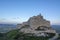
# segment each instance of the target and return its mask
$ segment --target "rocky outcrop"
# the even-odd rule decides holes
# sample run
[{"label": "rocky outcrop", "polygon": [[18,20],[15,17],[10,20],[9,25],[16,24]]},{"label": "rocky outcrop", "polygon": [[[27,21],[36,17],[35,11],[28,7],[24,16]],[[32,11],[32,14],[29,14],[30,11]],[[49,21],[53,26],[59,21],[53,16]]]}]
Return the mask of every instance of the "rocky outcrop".
[{"label": "rocky outcrop", "polygon": [[30,17],[30,19],[26,22],[21,23],[23,24],[18,24],[17,27],[19,29],[21,29],[19,30],[25,33],[32,33],[40,35],[42,32],[42,34],[49,33],[56,33],[56,31],[51,28],[50,25],[50,21],[47,21],[46,18],[45,20],[41,14],[36,16]]},{"label": "rocky outcrop", "polygon": [[31,17],[28,21],[28,23],[30,26],[31,27],[35,29],[40,26],[50,27],[50,21],[45,20],[43,17],[43,16],[40,15],[42,14],[35,16]]},{"label": "rocky outcrop", "polygon": [[40,15],[42,14],[36,16],[30,17],[30,19],[26,22],[21,23],[23,24],[19,24],[20,26],[18,27],[26,26],[24,25],[29,25],[31,27],[36,29],[37,27],[41,26],[50,27],[50,21],[45,20],[43,17],[43,16]]}]

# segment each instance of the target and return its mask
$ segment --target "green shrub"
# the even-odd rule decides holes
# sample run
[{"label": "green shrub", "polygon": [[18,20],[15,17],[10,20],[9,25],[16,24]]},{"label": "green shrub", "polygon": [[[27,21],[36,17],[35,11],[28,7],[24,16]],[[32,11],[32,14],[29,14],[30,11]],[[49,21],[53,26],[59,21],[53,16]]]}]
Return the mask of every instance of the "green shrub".
[{"label": "green shrub", "polygon": [[11,39],[11,40],[17,35],[18,31],[19,30],[13,30],[8,32],[6,37],[8,38],[6,39]]},{"label": "green shrub", "polygon": [[20,39],[25,40],[48,40],[48,37],[38,37],[31,35],[33,36],[28,36],[22,32],[19,32],[19,30],[13,30],[7,33],[7,40],[22,40]]}]

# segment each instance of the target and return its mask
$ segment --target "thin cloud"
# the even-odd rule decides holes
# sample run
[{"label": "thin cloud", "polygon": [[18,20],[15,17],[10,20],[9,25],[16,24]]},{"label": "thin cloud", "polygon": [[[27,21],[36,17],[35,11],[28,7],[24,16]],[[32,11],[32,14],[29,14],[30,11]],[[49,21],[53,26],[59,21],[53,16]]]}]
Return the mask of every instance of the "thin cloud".
[{"label": "thin cloud", "polygon": [[59,20],[55,20],[50,22],[52,23],[50,24],[59,25],[60,25],[60,21]]}]

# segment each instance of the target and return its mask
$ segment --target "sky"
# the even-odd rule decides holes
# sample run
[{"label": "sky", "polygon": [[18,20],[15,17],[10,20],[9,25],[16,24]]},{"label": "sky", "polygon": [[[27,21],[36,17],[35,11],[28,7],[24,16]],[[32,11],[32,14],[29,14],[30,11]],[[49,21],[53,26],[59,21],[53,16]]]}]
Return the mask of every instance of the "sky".
[{"label": "sky", "polygon": [[30,17],[35,16],[41,13],[42,15],[45,19],[50,21],[52,25],[53,24],[57,24],[60,25],[60,0],[0,0],[0,23],[21,23],[27,21]]}]

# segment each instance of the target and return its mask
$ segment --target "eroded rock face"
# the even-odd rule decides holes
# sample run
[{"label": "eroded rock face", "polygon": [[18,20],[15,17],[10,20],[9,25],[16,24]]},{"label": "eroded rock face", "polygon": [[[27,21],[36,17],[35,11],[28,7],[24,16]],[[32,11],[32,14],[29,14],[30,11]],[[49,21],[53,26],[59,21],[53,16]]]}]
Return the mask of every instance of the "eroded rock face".
[{"label": "eroded rock face", "polygon": [[55,33],[56,31],[51,28],[50,25],[50,21],[45,20],[41,14],[36,16],[30,17],[30,19],[26,22],[21,23],[23,24],[18,24],[17,27],[19,29],[21,29],[19,30],[25,33],[36,33],[34,34],[46,33],[46,32],[49,33]]},{"label": "eroded rock face", "polygon": [[20,24],[20,28],[21,27],[25,25],[29,25],[30,27],[35,29],[40,26],[49,27],[50,27],[50,21],[45,20],[42,15],[41,17],[41,15],[42,14],[36,16],[30,17],[30,19],[26,22],[22,22],[24,23]]},{"label": "eroded rock face", "polygon": [[35,28],[35,29],[40,26],[50,27],[50,21],[45,20],[43,17],[44,16],[38,15],[36,16],[34,16],[29,19],[28,22],[30,26],[31,27]]}]

